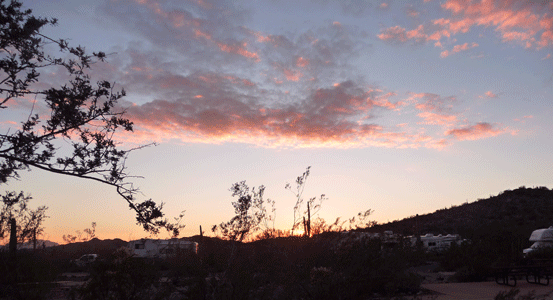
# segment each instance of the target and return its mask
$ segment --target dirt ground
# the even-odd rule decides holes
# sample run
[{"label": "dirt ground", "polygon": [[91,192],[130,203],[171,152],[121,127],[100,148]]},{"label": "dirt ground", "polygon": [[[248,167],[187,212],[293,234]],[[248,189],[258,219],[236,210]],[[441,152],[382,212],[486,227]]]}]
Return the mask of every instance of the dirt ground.
[{"label": "dirt ground", "polygon": [[[423,299],[448,300],[460,300],[464,299],[469,300],[477,299],[481,300],[494,299],[497,294],[501,292],[509,292],[513,287],[501,285],[494,282],[476,282],[474,283],[430,283],[422,284],[422,288],[435,292],[435,294],[423,297]],[[533,292],[536,296],[541,295],[549,295],[548,297],[535,299],[553,299],[553,284],[545,286],[527,283],[526,281],[519,281],[515,288],[519,290],[519,295],[527,295]]]},{"label": "dirt ground", "polygon": [[[422,299],[427,300],[472,300],[477,299],[482,300],[493,299],[501,292],[508,293],[513,287],[497,284],[495,281],[462,283],[454,282],[453,272],[437,272],[439,264],[435,262],[430,262],[425,265],[410,269],[423,278],[421,288],[431,291],[431,295],[423,296]],[[533,292],[535,296],[544,295],[550,295],[547,297],[538,297],[535,299],[553,299],[553,281],[547,286],[528,283],[523,279],[519,279],[514,288],[519,290],[518,296],[523,296]]]},{"label": "dirt ground", "polygon": [[[431,293],[414,299],[421,300],[481,300],[494,299],[499,292],[508,293],[513,287],[498,284],[494,281],[484,282],[462,283],[449,282],[452,273],[444,272],[433,272],[435,265],[432,264],[418,269],[417,272],[425,278],[421,287]],[[65,300],[67,291],[74,287],[82,285],[86,279],[88,275],[87,273],[65,273],[63,277],[64,281],[57,282],[58,286],[52,293],[52,299],[61,300]],[[524,280],[518,280],[515,288],[519,290],[518,296],[523,296],[533,292],[535,296],[548,295],[547,297],[538,297],[535,299],[553,299],[553,280],[550,285],[546,286],[528,283]]]}]

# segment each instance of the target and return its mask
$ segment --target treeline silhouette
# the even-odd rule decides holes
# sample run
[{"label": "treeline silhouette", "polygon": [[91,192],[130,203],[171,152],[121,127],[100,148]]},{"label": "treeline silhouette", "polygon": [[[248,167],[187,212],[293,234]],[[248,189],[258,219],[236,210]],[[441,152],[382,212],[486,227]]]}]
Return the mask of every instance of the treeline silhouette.
[{"label": "treeline silhouette", "polygon": [[[148,260],[134,259],[124,247],[127,242],[120,240],[100,240],[95,238],[90,241],[19,252],[19,283],[34,282],[33,287],[17,292],[21,299],[48,299],[56,289],[51,282],[59,279],[61,273],[71,271],[85,271],[91,273],[87,283],[66,293],[66,297],[74,299],[368,299],[376,297],[402,297],[419,293],[423,278],[408,271],[431,260],[440,262],[439,270],[456,272],[454,279],[461,281],[478,281],[492,278],[494,266],[509,263],[523,263],[522,250],[530,245],[528,238],[533,230],[550,226],[553,212],[553,192],[545,187],[531,188],[521,187],[514,190],[508,190],[488,198],[385,224],[378,224],[348,232],[338,226],[327,227],[327,231],[311,236],[288,236],[261,238],[248,242],[235,241],[199,235],[184,239],[200,243],[198,253],[183,252],[169,259]],[[362,238],[364,232],[382,232],[391,230],[400,236],[431,233],[436,234],[456,233],[468,241],[440,253],[427,253],[420,247],[411,245],[408,239],[399,239],[393,244],[380,239]],[[69,260],[87,253],[98,253],[104,259],[83,270],[69,264]],[[7,253],[3,252],[0,268],[6,268]],[[2,270],[2,282],[7,282],[10,275]]]}]

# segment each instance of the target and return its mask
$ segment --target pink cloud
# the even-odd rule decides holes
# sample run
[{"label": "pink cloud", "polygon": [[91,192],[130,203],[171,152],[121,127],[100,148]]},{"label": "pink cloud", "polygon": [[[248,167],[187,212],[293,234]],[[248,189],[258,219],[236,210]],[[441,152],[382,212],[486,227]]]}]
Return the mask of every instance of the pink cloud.
[{"label": "pink cloud", "polygon": [[416,29],[408,31],[406,34],[407,39],[412,39],[417,41],[422,40],[427,40],[428,36],[424,33],[424,27],[423,25],[419,25]]},{"label": "pink cloud", "polygon": [[[186,142],[219,143],[230,142],[251,143],[265,147],[329,147],[338,148],[361,147],[387,147],[410,148],[422,147],[432,141],[432,137],[419,133],[408,133],[409,128],[405,126],[386,130],[383,126],[373,123],[370,116],[376,109],[386,111],[399,107],[402,103],[392,103],[389,99],[395,93],[384,93],[377,89],[366,90],[350,81],[343,82],[336,86],[316,89],[305,100],[292,103],[267,105],[260,102],[242,99],[246,95],[233,90],[236,82],[241,82],[240,78],[228,78],[220,77],[215,74],[189,77],[187,81],[200,83],[200,90],[191,89],[189,97],[171,101],[161,99],[128,108],[129,117],[136,125],[137,137],[172,139],[179,139]],[[211,88],[202,91],[201,85]]]},{"label": "pink cloud", "polygon": [[260,32],[256,32],[255,35],[257,37],[257,41],[262,43],[273,42],[274,42],[274,40],[270,35],[268,36],[263,36]]},{"label": "pink cloud", "polygon": [[423,121],[422,124],[435,125],[449,125],[453,124],[458,121],[457,120],[457,116],[453,115],[441,114],[430,112],[426,111],[428,112],[422,112],[417,115],[418,116],[424,119],[424,123]]},{"label": "pink cloud", "polygon": [[429,34],[425,32],[427,30],[424,25],[421,24],[415,29],[409,31],[402,27],[396,26],[388,28],[381,30],[381,33],[377,35],[379,39],[390,42],[405,43],[411,41],[416,43],[432,41],[438,41],[443,37],[450,37],[449,31],[440,29],[436,30]]},{"label": "pink cloud", "polygon": [[10,127],[13,127],[14,125],[18,125],[18,123],[14,121],[1,121],[0,124],[9,124]]},{"label": "pink cloud", "polygon": [[[466,33],[476,26],[493,27],[499,34],[503,42],[517,42],[527,48],[534,48],[539,49],[553,45],[553,6],[544,1],[517,1],[477,0],[473,1],[461,0],[449,0],[442,4],[442,8],[453,13],[450,18],[435,19],[431,23],[435,28],[425,33],[422,29],[428,25],[418,25],[417,29],[410,30],[397,26],[387,28],[382,30],[378,36],[381,40],[405,43],[409,41],[417,42],[433,40],[439,42],[441,38]],[[442,57],[447,57],[455,51],[441,51]]]},{"label": "pink cloud", "polygon": [[377,97],[373,100],[372,101],[375,106],[386,108],[390,110],[399,110],[399,109],[407,104],[406,102],[400,101],[393,103],[389,101],[389,98],[397,95],[394,93],[388,93]]},{"label": "pink cloud", "polygon": [[[445,130],[457,127],[463,115],[453,112],[455,98],[426,93],[412,94],[408,98],[397,101],[395,92],[370,87],[367,83],[347,81],[343,78],[356,78],[355,66],[351,66],[352,58],[360,53],[359,40],[366,41],[366,33],[356,33],[349,25],[329,22],[324,27],[292,34],[274,35],[251,30],[239,23],[243,19],[228,17],[238,13],[234,11],[222,12],[213,1],[214,9],[207,14],[201,4],[189,10],[200,13],[190,13],[181,8],[171,10],[172,2],[142,1],[147,9],[131,10],[132,16],[121,15],[129,21],[120,23],[130,28],[140,20],[150,26],[139,27],[150,43],[172,49],[173,56],[167,57],[169,52],[152,50],[140,45],[130,45],[120,65],[125,74],[118,74],[117,83],[124,83],[127,90],[135,92],[139,97],[132,100],[140,104],[128,104],[129,115],[136,125],[138,135],[156,140],[177,139],[184,142],[211,143],[237,142],[254,144],[264,147],[386,147],[409,148],[425,147],[441,149],[454,139],[444,139]],[[409,30],[399,26],[381,30],[378,38],[394,42],[431,42],[438,47],[446,45],[453,54],[470,48],[472,44],[452,46],[453,38],[442,44],[440,40],[451,35],[449,18],[434,23],[420,24]],[[160,33],[168,30],[175,34],[169,39]]]},{"label": "pink cloud", "polygon": [[[449,29],[454,34],[461,32],[467,32],[472,26],[492,26],[500,33],[504,42],[515,41],[523,42],[526,47],[531,47],[542,48],[553,44],[553,15],[551,15],[551,5],[547,6],[546,2],[500,1],[487,0],[477,1],[449,0],[441,6],[445,9],[451,11],[454,15],[456,20],[449,22]],[[545,9],[546,13],[541,13],[541,8]]]},{"label": "pink cloud", "polygon": [[478,47],[478,45],[477,43],[473,43],[470,45],[467,43],[465,43],[461,45],[455,45],[451,51],[446,50],[441,52],[440,56],[443,58],[448,57],[448,56],[459,52],[468,50],[472,48]]},{"label": "pink cloud", "polygon": [[302,57],[298,57],[296,60],[296,66],[299,67],[305,67],[309,64],[309,60]]},{"label": "pink cloud", "polygon": [[426,143],[425,142],[425,147],[427,148],[431,148],[441,150],[446,147],[450,145],[450,144],[447,140],[443,139],[438,139],[440,140],[433,140]]},{"label": "pink cloud", "polygon": [[485,93],[485,97],[486,96],[489,98],[498,98],[498,95],[493,93],[494,92],[488,91]]},{"label": "pink cloud", "polygon": [[244,48],[248,45],[245,42],[241,45],[231,45],[218,42],[217,44],[220,49],[225,52],[237,54],[243,56],[247,58],[252,58],[257,62],[261,61],[257,53],[248,51]]},{"label": "pink cloud", "polygon": [[524,122],[528,119],[532,119],[533,117],[533,115],[525,115],[527,116],[523,116],[522,118],[518,118],[512,119],[517,122],[526,123]]},{"label": "pink cloud", "polygon": [[[149,0],[135,0],[136,3],[148,8],[157,23],[175,30],[175,34],[171,35],[171,39],[182,40],[188,40],[190,37],[211,42],[204,45],[206,45],[217,48],[223,52],[242,56],[253,60],[259,63],[260,59],[258,53],[247,48],[248,46],[248,40],[239,40],[221,36],[222,35],[213,29],[217,27],[216,21],[204,19],[196,18],[189,12],[181,9],[176,9],[170,10],[164,7],[155,1]],[[272,41],[271,36],[264,36],[258,32],[253,32],[246,30],[257,38],[257,42],[263,43]],[[213,4],[199,0],[194,2],[203,9],[210,10],[214,9]],[[153,32],[148,36],[161,39],[168,36],[166,34],[161,34],[157,32]],[[152,24],[151,29],[156,28],[155,24]],[[141,24],[140,28],[145,28],[144,24]]]},{"label": "pink cloud", "polygon": [[[417,94],[412,94],[410,98],[405,101],[412,102],[416,102],[415,107],[419,110],[426,112],[429,111],[433,111],[440,112],[450,110],[454,103],[457,101],[455,97],[452,96],[448,97],[442,97],[439,95],[431,93],[421,93]],[[417,98],[418,99],[421,99],[425,102],[418,102]]]},{"label": "pink cloud", "polygon": [[202,0],[192,0],[195,2],[200,6],[206,9],[212,9],[214,8],[212,4]]},{"label": "pink cloud", "polygon": [[296,72],[286,69],[284,69],[284,73],[287,80],[290,81],[299,81],[299,78],[303,76],[300,72]]},{"label": "pink cloud", "polygon": [[418,17],[420,13],[417,11],[411,8],[408,8],[407,10],[407,14],[412,17]]},{"label": "pink cloud", "polygon": [[452,126],[458,121],[458,116],[451,112],[453,104],[457,102],[456,98],[451,96],[449,97],[442,97],[436,94],[428,93],[422,93],[418,94],[412,94],[410,98],[405,101],[412,102],[417,110],[422,111],[416,115],[424,120],[417,124]]},{"label": "pink cloud", "polygon": [[195,29],[194,31],[195,37],[199,37],[203,38],[207,40],[212,40],[212,36],[209,34],[200,30],[201,29]]},{"label": "pink cloud", "polygon": [[495,136],[504,133],[508,130],[500,128],[498,129],[488,123],[482,122],[471,126],[467,126],[462,128],[458,128],[450,130],[448,130],[445,134],[452,137],[457,140],[476,140]]},{"label": "pink cloud", "polygon": [[389,41],[407,42],[408,38],[407,37],[405,28],[403,28],[399,26],[394,26],[380,31],[382,32],[376,36],[382,40]]}]

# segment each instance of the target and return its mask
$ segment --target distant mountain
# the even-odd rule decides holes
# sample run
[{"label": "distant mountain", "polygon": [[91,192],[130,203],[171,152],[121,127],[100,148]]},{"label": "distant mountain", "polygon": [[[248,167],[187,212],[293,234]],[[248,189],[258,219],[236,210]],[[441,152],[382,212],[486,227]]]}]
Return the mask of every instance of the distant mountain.
[{"label": "distant mountain", "polygon": [[117,249],[121,247],[125,247],[128,242],[120,239],[110,239],[102,240],[95,238],[85,242],[79,242],[56,246],[48,248],[47,251],[51,253],[55,253],[57,257],[66,259],[68,260],[77,258],[85,254],[98,254],[102,257],[107,257],[111,255]]},{"label": "distant mountain", "polygon": [[494,233],[502,232],[527,238],[533,230],[553,226],[553,191],[545,187],[529,188],[521,187],[514,190],[507,190],[486,199],[480,199],[474,202],[448,208],[441,209],[429,214],[412,216],[404,219],[374,226],[368,230],[378,232],[389,230],[406,235],[431,233],[436,234],[458,233],[465,238],[476,238]]},{"label": "distant mountain", "polygon": [[[58,243],[47,240],[44,240],[38,239],[36,244],[37,249],[39,249],[43,247],[43,243],[45,248],[50,247],[51,247],[60,245]],[[34,243],[32,242],[28,242],[23,244],[18,244],[18,248],[21,249],[31,249],[34,247]]]},{"label": "distant mountain", "polygon": [[[47,240],[38,239],[36,244],[37,249],[42,249],[43,245],[43,242],[45,248],[57,246],[59,245],[58,243]],[[18,249],[33,249],[34,245],[33,242],[25,242],[27,243],[19,244],[17,245]],[[9,244],[7,243],[4,245],[0,245],[0,249],[7,249],[9,248]]]}]

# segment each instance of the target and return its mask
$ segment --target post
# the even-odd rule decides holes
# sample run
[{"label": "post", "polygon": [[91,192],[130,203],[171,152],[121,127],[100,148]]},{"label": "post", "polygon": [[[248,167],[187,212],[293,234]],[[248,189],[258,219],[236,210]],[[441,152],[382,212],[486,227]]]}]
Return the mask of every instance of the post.
[{"label": "post", "polygon": [[202,226],[201,225],[199,226],[200,230],[200,237],[204,237],[203,236]]},{"label": "post", "polygon": [[307,204],[308,219],[307,224],[307,236],[310,237],[311,222],[310,213],[310,206],[308,201]]},{"label": "post", "polygon": [[17,234],[16,221],[15,217],[10,219],[10,223],[11,229],[10,234],[9,249],[12,260],[15,260],[16,256],[17,246]]},{"label": "post", "polygon": [[37,244],[37,237],[36,235],[37,231],[37,227],[35,227],[33,231],[33,252],[36,252]]},{"label": "post", "polygon": [[9,273],[12,274],[8,276],[11,283],[16,287],[17,281],[17,259],[16,255],[17,249],[17,234],[16,219],[11,217],[10,222],[10,226],[11,226],[10,230],[9,253],[10,260],[8,265],[9,267]]}]

